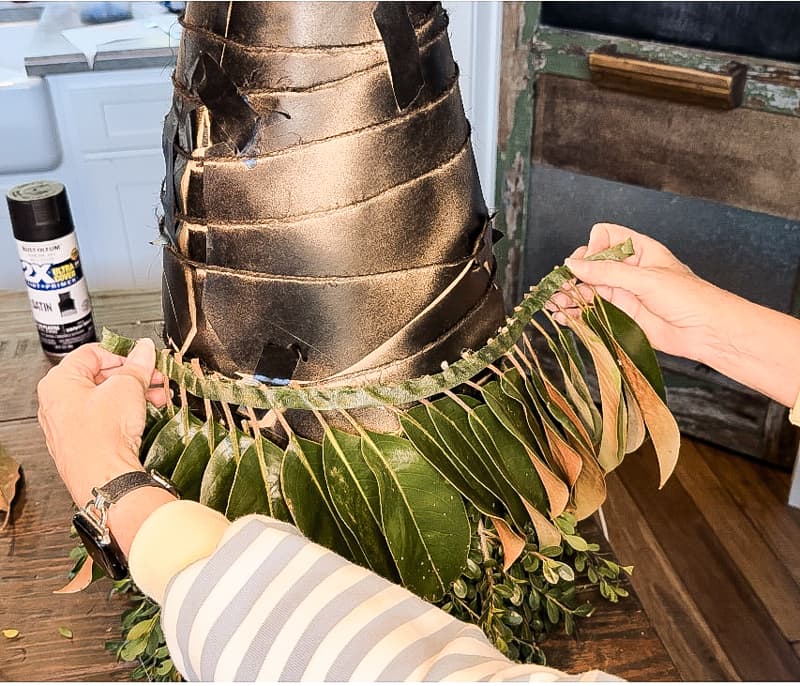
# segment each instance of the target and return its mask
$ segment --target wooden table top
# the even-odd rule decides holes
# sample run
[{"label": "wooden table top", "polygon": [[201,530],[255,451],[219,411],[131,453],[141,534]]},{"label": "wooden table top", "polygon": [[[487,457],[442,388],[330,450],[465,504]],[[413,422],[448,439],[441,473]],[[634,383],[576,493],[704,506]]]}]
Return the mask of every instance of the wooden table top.
[{"label": "wooden table top", "polygon": [[[35,386],[50,366],[39,346],[25,293],[0,292],[0,442],[23,467],[23,483],[14,505],[12,521],[0,537],[0,629],[18,628],[21,637],[11,641],[0,637],[0,681],[127,681],[132,665],[118,663],[104,648],[104,642],[119,637],[120,616],[126,606],[121,598],[106,598],[111,584],[105,579],[76,595],[52,595],[65,584],[71,563],[67,556],[74,543],[68,536],[72,504],[48,455],[36,417]],[[679,675],[632,589],[631,596],[613,605],[598,598],[595,616],[580,621],[578,638],[551,636],[543,646],[551,665],[574,673],[598,668],[631,680],[677,680]],[[129,336],[160,338],[161,320],[160,295],[154,291],[94,293],[95,322]],[[62,638],[58,627],[68,627],[73,633],[73,639]]]}]

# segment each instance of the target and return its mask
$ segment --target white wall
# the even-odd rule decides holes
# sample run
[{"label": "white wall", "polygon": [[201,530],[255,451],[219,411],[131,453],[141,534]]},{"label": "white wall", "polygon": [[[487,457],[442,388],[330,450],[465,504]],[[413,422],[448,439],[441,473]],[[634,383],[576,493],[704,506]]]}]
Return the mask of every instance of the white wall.
[{"label": "white wall", "polygon": [[[53,170],[24,174],[0,175],[0,190],[3,196],[0,208],[0,289],[22,289],[22,281],[4,199],[6,191],[14,185],[39,178],[61,180],[67,187],[90,289],[127,288],[156,288],[160,286],[160,249],[149,242],[157,238],[156,210],[161,210],[158,199],[163,173],[160,133],[162,120],[169,106],[171,89],[168,70],[145,69],[125,71],[57,75],[48,79],[58,122],[63,155],[61,165]],[[502,7],[500,2],[443,2],[450,16],[450,35],[453,52],[460,69],[460,81],[465,110],[472,125],[473,147],[487,205],[493,207]]]}]

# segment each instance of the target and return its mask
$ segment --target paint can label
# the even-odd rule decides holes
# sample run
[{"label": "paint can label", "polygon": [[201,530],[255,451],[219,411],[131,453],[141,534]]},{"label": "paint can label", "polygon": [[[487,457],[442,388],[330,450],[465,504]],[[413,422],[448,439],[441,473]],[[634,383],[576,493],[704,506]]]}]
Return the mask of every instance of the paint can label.
[{"label": "paint can label", "polygon": [[40,341],[45,352],[57,355],[63,355],[85,343],[95,341],[96,337],[88,288],[82,269],[75,233],[73,232],[59,238],[48,241],[35,242],[17,241],[18,252],[33,314],[39,333]]}]

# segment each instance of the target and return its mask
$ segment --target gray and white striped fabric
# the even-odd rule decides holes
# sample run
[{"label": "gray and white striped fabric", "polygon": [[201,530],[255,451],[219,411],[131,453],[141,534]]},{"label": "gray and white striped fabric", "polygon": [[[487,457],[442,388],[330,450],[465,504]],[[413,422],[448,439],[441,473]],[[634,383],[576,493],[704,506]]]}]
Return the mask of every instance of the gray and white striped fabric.
[{"label": "gray and white striped fabric", "polygon": [[615,679],[601,672],[588,672],[577,678],[547,667],[513,664],[492,647],[478,628],[458,621],[400,587],[305,539],[293,526],[261,516],[246,516],[231,525],[214,553],[178,573],[168,585],[162,611],[162,625],[175,665],[188,680],[215,681],[454,681],[605,680]]}]

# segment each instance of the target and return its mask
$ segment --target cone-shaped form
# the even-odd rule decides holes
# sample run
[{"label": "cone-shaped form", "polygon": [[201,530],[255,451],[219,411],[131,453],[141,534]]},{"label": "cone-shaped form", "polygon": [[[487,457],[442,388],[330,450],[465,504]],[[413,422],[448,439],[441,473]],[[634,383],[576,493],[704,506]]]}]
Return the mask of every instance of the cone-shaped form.
[{"label": "cone-shaped form", "polygon": [[164,140],[167,174],[163,190],[165,247],[163,303],[167,336],[179,347],[190,338],[188,354],[228,376],[253,375],[276,382],[288,379],[355,383],[368,379],[394,380],[439,371],[443,362],[457,360],[463,349],[481,347],[503,321],[503,300],[494,280],[490,222],[480,187],[447,34],[447,17],[439,3],[210,2],[188,4],[176,71],[173,107],[165,121]]}]

